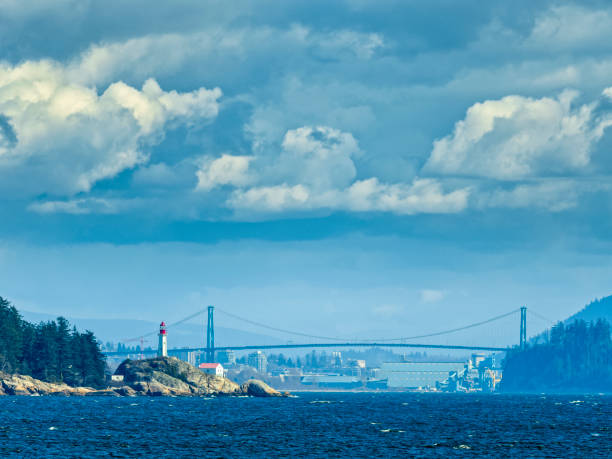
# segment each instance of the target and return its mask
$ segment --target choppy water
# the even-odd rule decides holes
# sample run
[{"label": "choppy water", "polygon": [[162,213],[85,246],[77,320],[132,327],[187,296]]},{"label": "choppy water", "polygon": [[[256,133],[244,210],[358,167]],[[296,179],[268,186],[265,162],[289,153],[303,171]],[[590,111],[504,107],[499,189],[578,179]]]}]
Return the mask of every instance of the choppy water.
[{"label": "choppy water", "polygon": [[426,394],[309,393],[288,399],[225,398],[102,398],[0,397],[0,453],[4,456],[32,457],[41,456],[85,457],[97,456],[133,457],[201,457],[205,455],[217,457],[329,456],[436,457],[461,456],[524,457],[612,457],[612,396],[537,396]]}]

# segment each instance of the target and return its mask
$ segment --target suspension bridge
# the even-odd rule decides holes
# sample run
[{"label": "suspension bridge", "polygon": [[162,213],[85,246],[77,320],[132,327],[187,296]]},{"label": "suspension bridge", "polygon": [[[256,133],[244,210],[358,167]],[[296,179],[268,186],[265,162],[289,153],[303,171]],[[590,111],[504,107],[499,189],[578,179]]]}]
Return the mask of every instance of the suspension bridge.
[{"label": "suspension bridge", "polygon": [[[397,338],[386,338],[362,340],[348,340],[340,338],[315,335],[297,331],[293,331],[271,326],[248,319],[217,308],[217,312],[237,320],[273,331],[285,333],[304,338],[314,339],[324,341],[313,343],[301,343],[224,346],[215,346],[214,306],[209,306],[168,326],[168,328],[175,327],[207,312],[206,343],[205,347],[180,348],[168,349],[169,354],[181,352],[204,352],[207,362],[214,362],[216,351],[238,351],[276,349],[329,348],[356,347],[414,348],[425,349],[469,350],[497,352],[507,351],[510,347],[505,347],[481,345],[456,345],[446,344],[408,343],[408,341],[442,336],[477,327],[520,313],[519,339],[518,346],[523,349],[527,340],[527,308],[524,306],[500,315],[488,319],[463,326],[431,333]],[[154,349],[143,350],[144,338],[157,334],[156,330],[142,336],[124,341],[141,341],[141,355],[153,355],[158,352]],[[108,356],[123,356],[136,353],[132,351],[122,351],[104,352]],[[550,320],[530,310],[533,315],[550,322]]]}]

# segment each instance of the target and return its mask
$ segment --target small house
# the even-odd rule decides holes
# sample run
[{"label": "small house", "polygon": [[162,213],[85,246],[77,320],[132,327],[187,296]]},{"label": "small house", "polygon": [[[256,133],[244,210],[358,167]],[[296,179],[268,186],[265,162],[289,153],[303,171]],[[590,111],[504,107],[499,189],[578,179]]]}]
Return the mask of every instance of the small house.
[{"label": "small house", "polygon": [[199,369],[205,373],[222,377],[224,376],[224,370],[221,364],[219,363],[201,363],[198,367]]}]

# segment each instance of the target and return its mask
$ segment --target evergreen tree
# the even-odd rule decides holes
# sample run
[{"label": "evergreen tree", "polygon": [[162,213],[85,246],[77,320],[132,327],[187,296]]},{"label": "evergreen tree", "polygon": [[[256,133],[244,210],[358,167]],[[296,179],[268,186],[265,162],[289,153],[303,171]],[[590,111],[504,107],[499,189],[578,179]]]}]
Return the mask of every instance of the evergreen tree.
[{"label": "evergreen tree", "polygon": [[612,387],[612,341],[609,323],[601,319],[593,323],[578,320],[567,326],[561,323],[554,326],[544,337],[545,341],[527,346],[524,350],[516,349],[509,352],[504,363],[504,372],[502,382],[502,389],[508,391],[543,391],[547,390],[558,391],[575,390],[610,391]]},{"label": "evergreen tree", "polygon": [[4,330],[0,337],[0,371],[30,375],[38,379],[50,382],[65,382],[71,385],[87,385],[97,387],[102,386],[104,382],[106,363],[105,358],[93,333],[89,331],[80,334],[76,328],[70,329],[70,325],[65,318],[60,317],[55,321],[44,322],[34,325],[23,320],[15,307],[0,296],[0,327]]}]

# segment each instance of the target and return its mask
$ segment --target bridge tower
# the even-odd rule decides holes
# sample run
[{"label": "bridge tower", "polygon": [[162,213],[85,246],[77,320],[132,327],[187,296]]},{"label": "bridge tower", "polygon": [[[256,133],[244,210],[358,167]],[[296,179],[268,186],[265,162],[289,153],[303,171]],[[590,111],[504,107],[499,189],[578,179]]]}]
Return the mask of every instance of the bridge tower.
[{"label": "bridge tower", "polygon": [[208,306],[207,336],[206,341],[206,361],[209,363],[213,363],[215,358],[214,343],[214,306]]},{"label": "bridge tower", "polygon": [[520,322],[520,348],[524,350],[526,343],[526,335],[527,337],[526,329],[527,325],[526,324],[526,316],[527,308],[524,306],[520,308],[521,315]]}]

